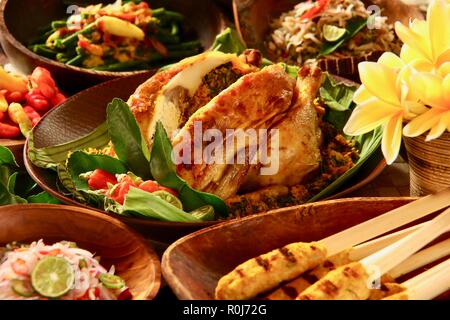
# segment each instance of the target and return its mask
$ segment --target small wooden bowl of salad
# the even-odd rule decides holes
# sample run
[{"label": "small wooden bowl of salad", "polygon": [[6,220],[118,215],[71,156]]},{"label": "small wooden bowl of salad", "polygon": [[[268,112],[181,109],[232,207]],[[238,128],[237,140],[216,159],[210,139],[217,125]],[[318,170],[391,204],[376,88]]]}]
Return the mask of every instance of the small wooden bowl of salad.
[{"label": "small wooden bowl of salad", "polygon": [[318,63],[321,69],[352,80],[359,81],[357,65],[363,61],[376,61],[384,51],[389,51],[399,53],[401,45],[394,32],[394,24],[397,20],[407,25],[410,19],[418,18],[422,19],[423,15],[418,7],[405,4],[400,0],[312,0],[302,1],[280,0],[233,0],[233,7],[236,26],[242,38],[246,43],[248,47],[257,48],[267,57],[273,61],[299,65]]},{"label": "small wooden bowl of salad", "polygon": [[21,72],[28,74],[37,66],[42,66],[48,69],[65,91],[74,93],[98,83],[145,70],[156,70],[162,66],[202,52],[213,44],[216,35],[226,28],[225,18],[212,1],[200,0],[193,2],[178,0],[163,1],[159,0],[143,1],[83,1],[83,8],[73,5],[69,6],[58,0],[5,0],[0,3],[0,40],[9,59]]},{"label": "small wooden bowl of salad", "polygon": [[142,237],[117,220],[88,209],[74,207],[53,205],[18,205],[3,207],[0,214],[0,300],[22,299],[41,300],[55,299],[64,300],[152,300],[160,289],[161,275],[159,258]]}]

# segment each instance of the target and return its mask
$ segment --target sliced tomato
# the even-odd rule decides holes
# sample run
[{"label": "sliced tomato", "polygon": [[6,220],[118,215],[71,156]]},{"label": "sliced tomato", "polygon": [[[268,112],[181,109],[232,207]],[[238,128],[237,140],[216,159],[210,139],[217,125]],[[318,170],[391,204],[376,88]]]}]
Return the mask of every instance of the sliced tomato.
[{"label": "sliced tomato", "polygon": [[19,275],[28,276],[29,274],[29,270],[25,260],[20,259],[16,259],[11,265],[14,272]]},{"label": "sliced tomato", "polygon": [[160,186],[154,181],[148,180],[150,181],[146,181],[139,185],[139,189],[143,190],[144,191],[152,193],[157,191],[160,190]]},{"label": "sliced tomato", "polygon": [[88,181],[88,184],[91,190],[98,190],[107,189],[108,187],[108,183],[109,183],[113,185],[117,184],[117,180],[115,176],[112,174],[103,170],[98,169],[93,172]]},{"label": "sliced tomato", "polygon": [[328,5],[330,1],[331,0],[317,0],[315,3],[313,8],[312,8],[301,16],[301,19],[311,19],[318,14],[325,10],[325,9]]},{"label": "sliced tomato", "polygon": [[168,192],[177,197],[179,196],[178,192],[175,191],[175,190],[161,186],[159,186],[159,190],[165,191]]}]

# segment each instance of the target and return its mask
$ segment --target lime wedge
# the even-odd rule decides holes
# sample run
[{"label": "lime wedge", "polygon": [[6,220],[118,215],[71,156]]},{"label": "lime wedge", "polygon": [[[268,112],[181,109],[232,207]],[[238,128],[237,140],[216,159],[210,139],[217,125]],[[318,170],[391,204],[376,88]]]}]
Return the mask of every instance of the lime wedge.
[{"label": "lime wedge", "polygon": [[61,257],[48,256],[38,262],[31,275],[31,280],[33,288],[41,295],[48,298],[57,298],[62,296],[70,290],[74,284],[75,276],[73,268],[67,260]]},{"label": "lime wedge", "polygon": [[101,274],[99,277],[99,279],[104,286],[109,289],[120,289],[124,287],[125,285],[125,281],[120,277],[115,275],[104,273],[106,274]]},{"label": "lime wedge", "polygon": [[160,190],[153,193],[152,194],[171,204],[177,208],[182,210],[183,208],[182,202],[175,196],[172,194],[168,192],[163,190]]},{"label": "lime wedge", "polygon": [[215,218],[215,213],[214,209],[211,205],[207,205],[205,206],[204,206],[191,212],[190,214],[195,217],[203,221],[213,221]]},{"label": "lime wedge", "polygon": [[345,28],[341,28],[331,25],[324,25],[323,30],[323,35],[326,41],[330,42],[334,42],[339,40],[345,35],[347,31]]}]

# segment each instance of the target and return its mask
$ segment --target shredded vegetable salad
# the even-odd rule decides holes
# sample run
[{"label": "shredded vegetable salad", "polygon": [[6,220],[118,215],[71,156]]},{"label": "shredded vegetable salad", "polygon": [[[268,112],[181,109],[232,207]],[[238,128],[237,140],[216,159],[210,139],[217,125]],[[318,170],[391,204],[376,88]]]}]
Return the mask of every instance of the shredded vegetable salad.
[{"label": "shredded vegetable salad", "polygon": [[[367,10],[363,2],[359,0],[319,0],[301,2],[295,6],[293,10],[283,14],[271,23],[271,34],[266,44],[268,49],[273,56],[284,62],[302,64],[312,62],[319,58],[341,58],[351,56],[359,57],[377,51],[390,51],[399,52],[400,44],[393,31],[393,26],[387,23],[387,17],[374,15]],[[369,23],[371,28],[366,28]]]},{"label": "shredded vegetable salad", "polygon": [[0,300],[44,300],[49,299],[72,300],[126,300],[131,299],[130,291],[126,286],[124,280],[114,274],[115,270],[114,266],[108,271],[100,264],[99,258],[89,251],[79,248],[72,242],[60,242],[48,246],[41,240],[28,246],[13,244],[7,246],[4,250],[3,256],[0,256]]}]

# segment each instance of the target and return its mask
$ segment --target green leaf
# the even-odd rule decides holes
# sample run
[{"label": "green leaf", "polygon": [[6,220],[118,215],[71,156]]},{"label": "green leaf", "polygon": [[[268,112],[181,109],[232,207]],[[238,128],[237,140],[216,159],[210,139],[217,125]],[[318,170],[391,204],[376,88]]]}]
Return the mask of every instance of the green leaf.
[{"label": "green leaf", "polygon": [[339,40],[335,42],[325,42],[322,47],[319,53],[318,57],[325,56],[330,54],[337,50],[343,44],[351,39],[364,28],[367,24],[367,19],[355,18],[349,20],[347,24],[347,31],[346,35]]},{"label": "green leaf", "polygon": [[325,104],[332,110],[337,111],[347,111],[351,106],[353,102],[353,97],[356,90],[356,86],[347,85],[342,82],[337,81],[328,74],[325,74],[325,79],[320,89],[320,95]]},{"label": "green leaf", "polygon": [[28,155],[31,162],[38,167],[56,170],[59,164],[64,164],[68,156],[69,152],[72,152],[89,148],[104,148],[110,141],[107,124],[105,122],[89,134],[81,138],[64,144],[43,148],[36,148],[34,145],[34,138],[31,133],[28,142]]},{"label": "green leaf", "polygon": [[218,51],[226,53],[232,53],[241,54],[246,48],[245,44],[241,40],[239,35],[235,30],[231,28],[226,28],[221,34],[217,35],[215,40],[211,48],[212,51]]},{"label": "green leaf", "polygon": [[18,165],[16,161],[12,152],[7,147],[3,146],[0,145],[0,166],[5,166],[3,165],[14,167],[18,167]]},{"label": "green leaf", "polygon": [[8,186],[2,183],[0,183],[0,206],[5,205],[20,204],[24,204],[28,202],[24,199],[20,197],[15,195],[8,190]]},{"label": "green leaf", "polygon": [[93,171],[99,169],[106,171],[112,174],[122,174],[127,173],[127,169],[123,163],[119,160],[109,156],[103,155],[93,155],[80,151],[76,151],[68,157],[67,166],[67,170],[77,190],[89,190],[88,182],[80,177],[81,174]]},{"label": "green leaf", "polygon": [[228,210],[226,205],[222,199],[214,195],[198,191],[193,189],[182,179],[177,175],[175,166],[172,160],[172,145],[161,122],[158,122],[156,126],[153,148],[152,148],[150,165],[152,174],[158,183],[165,187],[173,189],[177,191],[185,209],[188,211],[192,211],[209,204],[209,205],[213,206],[216,213],[223,217],[228,217]]},{"label": "green leaf", "polygon": [[125,202],[122,210],[126,213],[141,217],[173,222],[199,222],[200,220],[156,196],[148,192],[132,187],[125,198]]},{"label": "green leaf", "polygon": [[123,100],[115,98],[107,107],[107,116],[108,130],[118,158],[126,164],[129,170],[145,180],[151,179],[151,174],[149,166],[150,153],[144,139],[142,137],[140,129],[128,105]]},{"label": "green leaf", "polygon": [[15,194],[15,190],[16,182],[18,174],[18,172],[15,172],[9,177],[8,182],[8,190],[11,194]]},{"label": "green leaf", "polygon": [[51,204],[62,204],[59,200],[55,198],[46,192],[41,192],[41,193],[34,195],[28,197],[27,199],[28,203],[32,203]]}]

